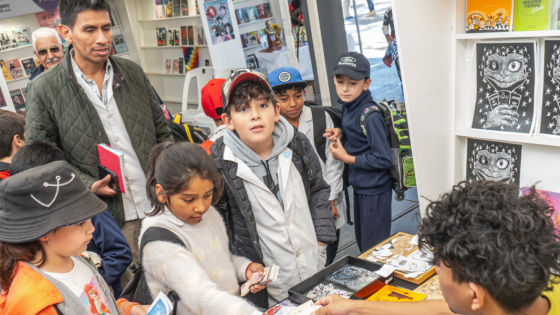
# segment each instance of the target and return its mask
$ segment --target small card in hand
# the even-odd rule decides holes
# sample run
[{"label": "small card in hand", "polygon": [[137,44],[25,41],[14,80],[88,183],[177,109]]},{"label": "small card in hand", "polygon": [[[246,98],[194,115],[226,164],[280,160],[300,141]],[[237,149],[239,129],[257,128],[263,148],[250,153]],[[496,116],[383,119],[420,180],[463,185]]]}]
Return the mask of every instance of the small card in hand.
[{"label": "small card in hand", "polygon": [[257,273],[254,273],[251,278],[245,283],[241,287],[241,296],[245,296],[249,293],[252,286],[257,285],[265,285],[276,280],[279,272],[279,267],[275,265],[271,265],[273,266],[265,268],[262,276]]}]

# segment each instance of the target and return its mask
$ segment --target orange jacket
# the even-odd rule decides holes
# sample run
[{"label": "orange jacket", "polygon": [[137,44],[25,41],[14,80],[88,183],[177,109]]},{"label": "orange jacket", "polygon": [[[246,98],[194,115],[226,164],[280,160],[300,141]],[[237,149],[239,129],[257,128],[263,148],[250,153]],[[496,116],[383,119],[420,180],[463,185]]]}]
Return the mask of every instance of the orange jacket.
[{"label": "orange jacket", "polygon": [[[0,315],[57,315],[57,312],[53,306],[65,301],[62,296],[54,285],[27,264],[23,262],[19,262],[18,267],[11,286],[9,292],[0,294]],[[130,315],[130,311],[133,306],[139,304],[129,302],[120,298],[117,302],[117,306],[122,315]]]}]

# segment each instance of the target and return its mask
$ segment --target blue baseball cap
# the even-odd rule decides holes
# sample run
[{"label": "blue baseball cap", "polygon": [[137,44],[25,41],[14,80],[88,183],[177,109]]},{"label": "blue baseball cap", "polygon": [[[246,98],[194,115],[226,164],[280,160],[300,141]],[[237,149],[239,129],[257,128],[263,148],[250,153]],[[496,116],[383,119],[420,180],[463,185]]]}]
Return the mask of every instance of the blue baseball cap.
[{"label": "blue baseball cap", "polygon": [[275,70],[271,72],[268,76],[268,80],[273,90],[279,90],[286,87],[296,86],[300,86],[304,88],[308,85],[303,79],[299,71],[292,67],[283,67]]}]

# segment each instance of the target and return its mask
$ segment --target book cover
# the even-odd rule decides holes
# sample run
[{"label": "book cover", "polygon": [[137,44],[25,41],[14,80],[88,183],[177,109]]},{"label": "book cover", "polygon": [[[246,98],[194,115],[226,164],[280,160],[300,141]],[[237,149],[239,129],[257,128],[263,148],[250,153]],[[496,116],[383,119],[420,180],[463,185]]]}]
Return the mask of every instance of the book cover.
[{"label": "book cover", "polygon": [[250,69],[255,70],[259,68],[258,60],[255,54],[250,54],[252,55],[248,55],[246,61],[247,59],[247,64]]},{"label": "book cover", "polygon": [[496,32],[509,31],[512,23],[512,18],[513,0],[498,0],[490,2],[486,0],[467,0],[466,33],[487,32]]},{"label": "book cover", "polygon": [[425,299],[426,295],[418,293],[408,290],[388,285],[386,285],[367,299],[367,300],[372,301],[380,301],[399,302],[420,301]]},{"label": "book cover", "polygon": [[27,87],[22,88],[20,89],[24,99],[25,102],[26,100],[26,93]]},{"label": "book cover", "polygon": [[202,26],[198,25],[197,28],[197,44],[200,45],[204,45],[204,37],[203,30]]},{"label": "book cover", "polygon": [[248,8],[244,8],[240,9],[242,14],[243,21],[242,25],[244,23],[249,23],[251,21],[249,17]]},{"label": "book cover", "polygon": [[26,113],[25,112],[25,102],[22,94],[20,89],[16,89],[16,90],[9,91],[12,101],[17,113],[22,114]]},{"label": "book cover", "polygon": [[157,46],[161,46],[163,45],[162,42],[162,37],[161,28],[156,28],[156,32]]},{"label": "book cover", "polygon": [[251,22],[259,19],[258,14],[257,10],[256,12],[256,7],[252,6],[254,7],[248,7],[247,9],[249,17],[249,19]]},{"label": "book cover", "polygon": [[27,57],[29,58],[24,58],[20,59],[20,63],[21,63],[23,70],[24,68],[25,74],[26,76],[30,76],[37,68],[36,64],[33,57]]},{"label": "book cover", "polygon": [[23,78],[25,77],[25,73],[23,69],[19,60],[17,59],[12,59],[10,60],[6,60],[6,65],[12,79],[16,79]]},{"label": "book cover", "polygon": [[266,14],[268,18],[273,17],[271,10],[270,5],[269,3],[265,3],[264,5],[266,13]]},{"label": "book cover", "polygon": [[173,1],[171,0],[167,1],[166,2],[166,17],[173,17]]},{"label": "book cover", "polygon": [[32,44],[29,33],[28,32],[26,27],[24,26],[20,26],[12,29],[13,34],[17,43],[18,47],[31,45]]},{"label": "book cover", "polygon": [[256,6],[258,12],[259,18],[259,19],[263,19],[267,18],[266,11],[264,4],[260,4]]},{"label": "book cover", "polygon": [[126,187],[124,184],[125,180],[124,169],[124,162],[123,164],[124,155],[123,153],[109,146],[104,143],[97,145],[99,160],[100,165],[101,165],[113,172],[117,175],[120,190],[122,193],[126,193]]},{"label": "book cover", "polygon": [[181,0],[181,15],[184,16],[188,16],[188,0]]},{"label": "book cover", "polygon": [[162,1],[160,0],[156,0],[155,2],[155,6],[156,18],[162,18],[164,17],[162,3],[161,5]]},{"label": "book cover", "polygon": [[258,43],[257,36],[255,31],[253,31],[249,33],[249,36],[251,44],[250,46],[254,46],[259,44]]},{"label": "book cover", "polygon": [[551,5],[550,0],[533,0],[529,1],[525,0],[523,1],[519,0],[515,2],[515,18],[514,31],[527,31],[550,30],[550,15]]},{"label": "book cover", "polygon": [[266,39],[264,35],[263,30],[257,30],[256,33],[258,42],[260,45],[262,41]]},{"label": "book cover", "polygon": [[244,20],[243,16],[242,9],[239,9],[235,10],[238,25],[241,24],[245,23]]},{"label": "book cover", "polygon": [[128,52],[129,50],[127,45],[123,34],[117,34],[113,36],[113,42],[116,52],[116,54],[120,54]]},{"label": "book cover", "polygon": [[251,47],[251,43],[250,40],[249,35],[248,33],[244,33],[243,35],[242,33],[242,38],[243,48],[246,48]]},{"label": "book cover", "polygon": [[172,67],[171,63],[171,59],[166,59],[166,73],[171,73],[171,67]]},{"label": "book cover", "polygon": [[169,43],[170,46],[174,46],[175,40],[174,36],[175,34],[174,30],[170,30],[172,29],[168,30],[167,31],[167,36]]},{"label": "book cover", "polygon": [[1,48],[2,50],[6,50],[10,49],[17,48],[17,41],[16,41],[12,31],[5,31],[1,33],[0,34],[0,42]]},{"label": "book cover", "polygon": [[173,60],[173,73],[177,74],[178,72],[179,74],[179,63],[178,59],[174,59],[176,60]]},{"label": "book cover", "polygon": [[179,30],[174,30],[174,44],[175,46],[179,46],[180,39],[179,38]]},{"label": "book cover", "polygon": [[181,45],[186,46],[188,42],[187,33],[187,27],[185,26],[181,26]]},{"label": "book cover", "polygon": [[61,18],[58,10],[57,8],[54,15],[49,14],[51,13],[45,12],[40,12],[36,13],[36,18],[38,22],[40,27],[46,27],[54,29],[57,31],[61,39],[62,43],[66,43],[66,42],[63,36],[59,31],[59,27],[61,23]]},{"label": "book cover", "polygon": [[0,60],[0,67],[2,71],[5,81],[7,82],[11,80],[13,80],[12,79],[7,68],[5,63],[4,60]]},{"label": "book cover", "polygon": [[179,58],[179,74],[184,74],[184,60],[183,58]]},{"label": "book cover", "polygon": [[187,30],[188,36],[188,45],[194,45],[194,29],[192,25],[189,25],[188,28],[188,32]]},{"label": "book cover", "polygon": [[160,28],[161,34],[161,43],[163,43],[159,46],[167,46],[167,29],[165,27],[161,27],[163,28]]},{"label": "book cover", "polygon": [[300,26],[299,31],[299,37],[298,35],[299,42],[306,42],[308,41],[307,36],[307,34],[305,26]]},{"label": "book cover", "polygon": [[181,0],[173,0],[173,16],[176,17],[180,17],[182,15],[181,12]]}]

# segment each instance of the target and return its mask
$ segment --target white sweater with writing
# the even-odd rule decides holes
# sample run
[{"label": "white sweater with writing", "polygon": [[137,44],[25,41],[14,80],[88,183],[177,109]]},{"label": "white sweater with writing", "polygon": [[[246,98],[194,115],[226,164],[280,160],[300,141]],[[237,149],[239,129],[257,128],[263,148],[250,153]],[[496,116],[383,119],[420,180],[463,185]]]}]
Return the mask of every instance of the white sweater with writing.
[{"label": "white sweater with writing", "polygon": [[187,249],[172,243],[161,241],[149,242],[144,248],[142,262],[147,282],[151,292],[154,297],[161,291],[166,294],[171,291],[175,291],[180,297],[178,308],[178,315],[205,314],[252,315],[263,314],[239,296],[240,289],[238,283],[247,281],[245,272],[250,262],[248,259],[230,254],[228,246],[228,238],[221,215],[211,206],[198,224],[191,225],[182,221],[172,214],[167,207],[163,213],[156,216],[146,217],[143,221],[140,236],[150,227],[159,227],[167,229],[175,233],[186,245]]}]

